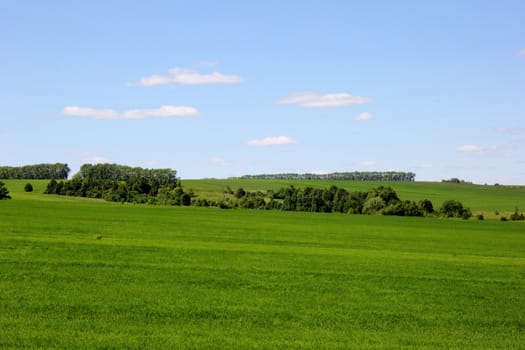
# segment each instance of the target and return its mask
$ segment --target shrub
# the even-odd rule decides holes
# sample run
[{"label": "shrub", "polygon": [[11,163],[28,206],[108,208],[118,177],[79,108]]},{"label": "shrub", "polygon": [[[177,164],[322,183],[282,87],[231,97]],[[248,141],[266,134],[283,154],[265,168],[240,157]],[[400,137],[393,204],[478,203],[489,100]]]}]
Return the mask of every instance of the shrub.
[{"label": "shrub", "polygon": [[442,216],[451,218],[451,217],[467,219],[471,217],[472,214],[469,208],[465,208],[462,203],[456,200],[446,200],[443,204],[440,210],[440,213]]},{"label": "shrub", "polygon": [[482,221],[483,219],[484,221],[484,215],[482,214],[478,214],[477,217],[477,219]]},{"label": "shrub", "polygon": [[408,216],[423,216],[423,212],[415,201],[405,200],[391,204],[385,208],[382,212],[383,215]]},{"label": "shrub", "polygon": [[31,183],[27,183],[24,187],[25,192],[31,192],[33,191],[33,187]]},{"label": "shrub", "polygon": [[510,217],[510,220],[517,221],[525,220],[525,217],[523,213],[519,213],[519,211],[517,207],[516,206],[515,211]]},{"label": "shrub", "polygon": [[423,199],[425,200],[421,200],[418,204],[419,207],[426,215],[434,213],[434,210],[433,205],[431,201],[427,199]]},{"label": "shrub", "polygon": [[0,182],[0,200],[7,199],[11,199],[10,195],[9,197],[9,192],[7,188],[6,188],[4,183],[2,182]]},{"label": "shrub", "polygon": [[380,197],[373,197],[371,198],[366,200],[366,202],[365,202],[362,210],[363,214],[374,214],[378,212],[382,209],[385,208],[385,201]]}]

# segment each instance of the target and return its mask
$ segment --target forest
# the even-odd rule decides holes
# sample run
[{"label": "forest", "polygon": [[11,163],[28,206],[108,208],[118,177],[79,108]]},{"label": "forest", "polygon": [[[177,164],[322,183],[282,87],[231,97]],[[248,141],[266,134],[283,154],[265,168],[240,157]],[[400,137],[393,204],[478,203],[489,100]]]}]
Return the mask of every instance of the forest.
[{"label": "forest", "polygon": [[261,179],[272,180],[270,179],[279,180],[337,180],[360,181],[388,181],[397,182],[395,181],[410,182],[415,181],[416,174],[411,172],[401,172],[390,171],[386,172],[338,172],[323,174],[317,174],[309,173],[301,174],[293,173],[271,174],[250,175],[246,175],[236,178],[239,179]]},{"label": "forest", "polygon": [[18,167],[6,166],[0,166],[0,179],[67,179],[70,171],[68,164],[62,163],[49,164],[45,163],[43,164],[27,165]]},{"label": "forest", "polygon": [[114,202],[123,202],[171,205],[190,205],[191,201],[190,195],[184,192],[176,175],[176,171],[171,169],[149,169],[112,164],[84,164],[71,180],[60,181],[52,180],[48,183],[45,193],[52,194],[93,198],[99,198]]},{"label": "forest", "polygon": [[467,219],[472,216],[471,210],[463,206],[461,202],[454,200],[448,200],[436,211],[431,201],[426,198],[416,202],[412,200],[401,200],[395,191],[390,187],[381,186],[365,191],[350,192],[342,188],[331,186],[327,189],[307,187],[303,188],[298,188],[291,186],[275,191],[271,190],[265,191],[249,192],[240,187],[235,191],[227,190],[228,197],[218,202],[208,201],[204,199],[195,199],[192,204],[199,206],[218,206],[225,209],[238,208],[293,211],[334,213],[365,214],[369,215],[378,214],[394,216],[434,216],[453,217]]}]

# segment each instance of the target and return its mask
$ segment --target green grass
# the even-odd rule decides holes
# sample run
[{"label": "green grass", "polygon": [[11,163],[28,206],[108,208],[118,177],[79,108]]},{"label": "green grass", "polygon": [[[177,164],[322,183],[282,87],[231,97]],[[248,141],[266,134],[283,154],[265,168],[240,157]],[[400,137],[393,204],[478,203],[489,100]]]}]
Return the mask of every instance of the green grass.
[{"label": "green grass", "polygon": [[93,349],[276,349],[523,349],[525,337],[525,223],[513,222],[371,216],[129,205],[82,199],[41,195],[45,182],[33,182],[35,193],[22,192],[26,181],[5,181],[14,199],[0,202],[0,348]]}]

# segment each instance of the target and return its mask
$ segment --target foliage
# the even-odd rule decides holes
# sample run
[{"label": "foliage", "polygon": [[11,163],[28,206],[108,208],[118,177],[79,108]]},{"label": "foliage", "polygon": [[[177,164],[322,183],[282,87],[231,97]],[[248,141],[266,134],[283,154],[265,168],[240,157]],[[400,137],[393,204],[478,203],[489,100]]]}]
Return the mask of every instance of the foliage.
[{"label": "foliage", "polygon": [[324,174],[314,174],[310,173],[300,174],[293,173],[273,174],[247,175],[241,176],[240,179],[270,179],[277,180],[275,179],[298,180],[339,180],[362,181],[383,181],[406,182],[411,182],[415,180],[415,173],[409,172],[396,172],[391,171],[387,172],[340,172]]},{"label": "foliage", "polygon": [[435,212],[431,201],[427,199],[422,199],[418,204],[419,207],[424,214],[429,215],[434,213]]},{"label": "foliage", "polygon": [[469,182],[462,179],[456,178],[453,178],[449,179],[443,179],[442,182],[447,183],[465,184],[472,184],[472,182]]},{"label": "foliage", "polygon": [[81,171],[70,180],[58,182],[52,179],[48,184],[44,194],[52,194],[93,198],[100,198],[107,201],[171,205],[191,205],[191,194],[185,193],[175,175],[176,171],[169,169],[150,169],[134,168],[113,164],[100,164],[96,165],[86,164],[81,167]]},{"label": "foliage", "polygon": [[472,216],[471,209],[463,207],[462,203],[456,200],[446,200],[442,205],[440,210],[440,214],[445,217],[451,217],[467,219]]},{"label": "foliage", "polygon": [[0,200],[9,199],[11,199],[11,195],[10,197],[9,192],[4,183],[0,181]]},{"label": "foliage", "polygon": [[145,182],[152,182],[157,183],[161,186],[170,185],[177,182],[176,171],[168,168],[164,169],[149,169],[137,167],[131,167],[123,165],[113,164],[109,164],[98,164],[94,165],[90,164],[86,164],[82,165],[79,172],[73,177],[76,179],[103,180],[126,181],[131,181],[136,182],[143,178]]},{"label": "foliage", "polygon": [[27,192],[31,192],[33,191],[33,187],[31,183],[27,183],[24,187],[24,191]]},{"label": "foliage", "polygon": [[67,179],[70,169],[67,164],[61,163],[57,163],[55,164],[45,164],[27,165],[18,167],[0,166],[0,179]]},{"label": "foliage", "polygon": [[520,221],[525,220],[525,215],[522,213],[520,213],[518,208],[516,206],[514,213],[510,216],[510,220],[515,221]]},{"label": "foliage", "polygon": [[423,200],[419,204],[410,200],[401,201],[393,188],[381,186],[373,188],[366,192],[359,191],[349,192],[345,189],[332,186],[327,189],[309,187],[299,188],[291,186],[276,191],[270,190],[265,193],[261,191],[249,192],[240,187],[233,197],[226,198],[219,204],[221,208],[240,208],[273,210],[319,212],[333,212],[357,214],[377,214],[403,216],[420,216],[432,214],[434,209],[430,200]]},{"label": "foliage", "polygon": [[[375,214],[382,210],[382,209],[386,207],[386,203],[384,199],[382,197],[378,196],[374,196],[372,197],[367,199],[365,203],[364,204],[362,211],[363,214]],[[375,193],[369,193],[372,195]]]},{"label": "foliage", "polygon": [[403,201],[398,201],[386,207],[382,212],[383,215],[410,216],[422,216],[426,213],[415,201],[405,200]]}]

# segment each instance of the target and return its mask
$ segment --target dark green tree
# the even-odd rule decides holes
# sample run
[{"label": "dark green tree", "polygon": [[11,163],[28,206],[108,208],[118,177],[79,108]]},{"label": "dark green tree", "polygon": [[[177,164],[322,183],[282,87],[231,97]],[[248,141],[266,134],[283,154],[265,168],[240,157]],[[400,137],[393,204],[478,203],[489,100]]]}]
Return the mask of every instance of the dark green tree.
[{"label": "dark green tree", "polygon": [[25,192],[31,192],[33,191],[33,187],[31,183],[27,183],[24,187]]},{"label": "dark green tree", "polygon": [[10,195],[9,197],[9,192],[7,188],[6,188],[4,183],[2,182],[0,182],[0,200],[9,199],[11,199]]},{"label": "dark green tree", "polygon": [[469,208],[465,208],[462,203],[456,200],[446,200],[440,209],[440,215],[451,218],[452,217],[468,219],[472,216],[472,214]]},{"label": "dark green tree", "polygon": [[419,207],[426,215],[434,213],[434,210],[433,205],[431,201],[427,199],[426,199],[419,201],[418,205]]}]

